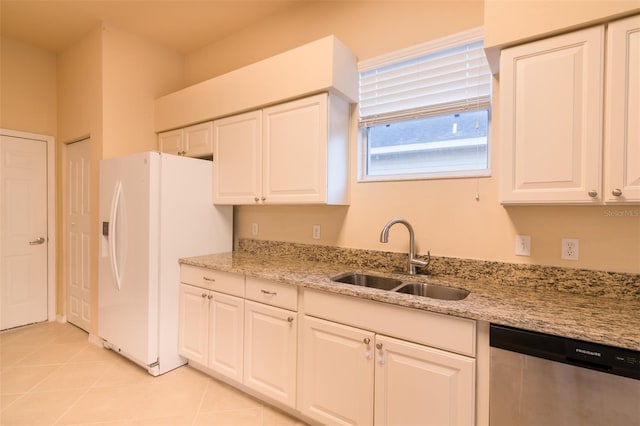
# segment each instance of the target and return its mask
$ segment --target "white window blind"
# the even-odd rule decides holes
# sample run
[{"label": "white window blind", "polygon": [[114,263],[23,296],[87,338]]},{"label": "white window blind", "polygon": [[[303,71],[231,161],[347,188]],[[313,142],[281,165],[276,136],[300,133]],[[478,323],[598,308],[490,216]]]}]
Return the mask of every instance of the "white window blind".
[{"label": "white window blind", "polygon": [[483,50],[482,29],[475,29],[458,35],[453,38],[443,39],[417,46],[383,57],[361,62],[359,66],[360,76],[360,126],[366,126],[395,122],[420,117],[484,109],[490,109],[491,83],[491,73]]}]

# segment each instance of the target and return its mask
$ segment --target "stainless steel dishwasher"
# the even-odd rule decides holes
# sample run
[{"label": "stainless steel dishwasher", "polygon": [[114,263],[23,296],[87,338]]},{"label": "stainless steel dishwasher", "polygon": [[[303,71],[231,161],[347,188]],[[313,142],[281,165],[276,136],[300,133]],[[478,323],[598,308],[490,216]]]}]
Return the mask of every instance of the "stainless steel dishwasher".
[{"label": "stainless steel dishwasher", "polygon": [[640,352],[491,324],[490,329],[491,362],[490,385],[490,426],[558,426],[562,425],[577,426],[601,425],[606,426],[640,426]]}]

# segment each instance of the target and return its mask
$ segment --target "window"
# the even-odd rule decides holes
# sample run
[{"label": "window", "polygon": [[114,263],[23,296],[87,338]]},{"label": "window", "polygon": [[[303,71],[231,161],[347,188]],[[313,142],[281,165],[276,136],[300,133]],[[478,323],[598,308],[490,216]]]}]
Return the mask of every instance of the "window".
[{"label": "window", "polygon": [[481,30],[472,30],[453,37],[432,42],[359,63],[360,79],[360,123],[362,142],[360,153],[362,157],[360,175],[361,180],[416,179],[443,177],[479,176],[489,174],[488,126],[490,114],[491,74],[484,55]]}]

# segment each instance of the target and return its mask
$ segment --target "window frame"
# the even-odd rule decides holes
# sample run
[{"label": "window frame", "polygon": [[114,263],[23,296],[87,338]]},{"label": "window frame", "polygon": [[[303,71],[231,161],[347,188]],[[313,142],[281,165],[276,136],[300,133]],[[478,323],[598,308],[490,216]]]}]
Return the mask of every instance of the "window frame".
[{"label": "window frame", "polygon": [[[361,125],[361,120],[358,112],[357,175],[358,182],[402,181],[419,180],[474,178],[488,177],[492,175],[491,159],[492,155],[491,133],[492,103],[492,89],[490,89],[487,122],[487,164],[485,169],[455,171],[415,173],[386,175],[368,175],[367,170],[369,155],[366,125]],[[468,44],[482,40],[484,36],[483,27],[478,27],[438,39],[358,62],[358,69],[359,73],[415,58],[447,49],[452,49],[464,44]],[[455,111],[444,112],[440,114],[429,114],[423,115],[419,114],[415,117],[408,117],[404,120],[398,121],[407,121],[412,118],[426,118],[430,115],[434,116],[457,112]],[[458,112],[465,112],[461,108]]]}]

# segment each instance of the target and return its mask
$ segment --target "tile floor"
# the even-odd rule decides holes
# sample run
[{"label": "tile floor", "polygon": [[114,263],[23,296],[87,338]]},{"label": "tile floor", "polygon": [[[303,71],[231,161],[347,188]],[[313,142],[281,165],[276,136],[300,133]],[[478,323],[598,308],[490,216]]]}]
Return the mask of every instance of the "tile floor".
[{"label": "tile floor", "polygon": [[158,377],[152,377],[146,371],[113,352],[88,343],[88,334],[69,324],[50,322],[7,331],[0,333],[0,426],[15,425],[140,425],[169,426],[192,425],[302,425],[303,423],[188,366],[182,367]]}]

